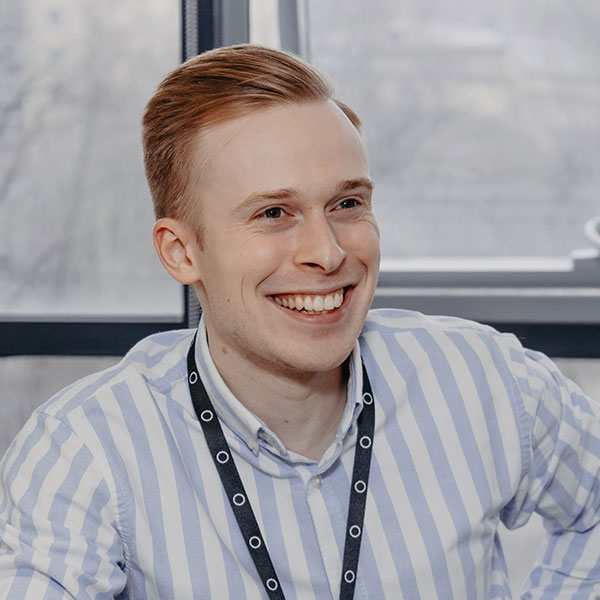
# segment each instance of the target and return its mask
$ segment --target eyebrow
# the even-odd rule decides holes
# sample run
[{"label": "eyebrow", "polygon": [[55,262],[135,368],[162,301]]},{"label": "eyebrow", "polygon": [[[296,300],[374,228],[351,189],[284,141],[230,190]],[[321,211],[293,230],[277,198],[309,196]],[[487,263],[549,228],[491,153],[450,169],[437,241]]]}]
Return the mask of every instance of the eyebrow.
[{"label": "eyebrow", "polygon": [[374,183],[368,178],[364,178],[360,177],[362,178],[357,178],[340,182],[336,187],[335,193],[338,193],[355,189],[360,188],[365,188],[372,192],[374,187]]},{"label": "eyebrow", "polygon": [[[241,202],[235,209],[236,213],[251,208],[255,205],[259,205],[266,201],[274,201],[287,200],[298,196],[298,190],[291,188],[281,188],[281,189],[257,192],[252,193]],[[334,194],[338,194],[342,192],[362,188],[372,191],[374,186],[373,182],[368,178],[361,177],[342,181],[337,184],[334,190]]]}]

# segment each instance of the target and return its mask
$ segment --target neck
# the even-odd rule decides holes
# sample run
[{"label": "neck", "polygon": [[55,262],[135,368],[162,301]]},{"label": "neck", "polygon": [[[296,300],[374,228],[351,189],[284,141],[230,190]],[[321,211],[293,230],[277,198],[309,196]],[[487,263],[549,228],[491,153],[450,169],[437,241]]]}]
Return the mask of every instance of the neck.
[{"label": "neck", "polygon": [[264,370],[230,352],[226,354],[210,351],[214,363],[227,386],[240,402],[261,419],[279,438],[288,449],[310,459],[318,461],[334,439],[346,404],[348,372],[346,363],[330,371],[298,374],[275,372]]}]

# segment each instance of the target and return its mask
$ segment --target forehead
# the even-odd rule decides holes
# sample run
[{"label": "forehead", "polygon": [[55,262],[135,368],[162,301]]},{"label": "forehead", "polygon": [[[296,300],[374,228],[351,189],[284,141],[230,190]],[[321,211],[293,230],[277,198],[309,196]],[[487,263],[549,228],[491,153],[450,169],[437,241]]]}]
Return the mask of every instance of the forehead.
[{"label": "forehead", "polygon": [[368,165],[360,134],[334,102],[322,102],[279,105],[212,126],[201,132],[198,140],[196,168],[201,173],[203,197],[208,193],[229,194],[240,197],[255,192],[283,187],[294,188],[307,193],[316,192],[318,187],[336,185],[338,181],[368,176]]}]

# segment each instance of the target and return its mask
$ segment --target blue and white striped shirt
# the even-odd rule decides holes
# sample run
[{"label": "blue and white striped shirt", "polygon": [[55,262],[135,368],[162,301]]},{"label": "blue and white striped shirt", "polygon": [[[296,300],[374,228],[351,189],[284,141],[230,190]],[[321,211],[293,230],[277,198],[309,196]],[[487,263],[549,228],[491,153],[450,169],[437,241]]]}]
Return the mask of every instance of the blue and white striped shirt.
[{"label": "blue and white striped shirt", "polygon": [[[376,429],[355,598],[464,599],[511,598],[506,568],[497,533],[500,520],[511,529],[524,524],[535,510],[545,517],[549,533],[547,545],[529,579],[529,598],[599,598],[600,586],[600,407],[562,376],[545,356],[523,349],[513,337],[460,319],[429,317],[407,311],[371,310],[351,359],[348,401],[335,441],[318,463],[288,451],[271,431],[232,396],[211,361],[202,324],[195,356],[203,381],[217,411],[287,599],[326,599],[338,597],[357,417],[362,407],[360,359],[364,359],[375,397]],[[19,598],[251,599],[267,597],[229,506],[192,406],[186,379],[186,356],[194,331],[175,331],[149,337],[137,344],[117,366],[71,385],[37,410],[12,444],[1,464],[0,525],[0,598]]]}]

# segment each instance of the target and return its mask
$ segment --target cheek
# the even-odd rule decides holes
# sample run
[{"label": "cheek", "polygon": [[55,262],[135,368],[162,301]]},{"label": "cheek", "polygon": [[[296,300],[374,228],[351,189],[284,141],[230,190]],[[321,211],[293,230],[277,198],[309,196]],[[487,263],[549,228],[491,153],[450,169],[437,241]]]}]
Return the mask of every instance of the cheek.
[{"label": "cheek", "polygon": [[379,259],[380,253],[380,233],[378,223],[373,215],[373,218],[365,223],[365,227],[368,231],[365,232],[365,239],[368,240],[368,245],[372,254],[376,255],[377,259]]},{"label": "cheek", "polygon": [[380,239],[378,227],[376,221],[364,221],[354,226],[345,241],[346,246],[346,250],[351,249],[355,256],[359,257],[363,262],[370,263],[374,262],[379,263],[380,253]]},{"label": "cheek", "polygon": [[222,269],[219,275],[222,280],[219,285],[223,289],[227,290],[227,294],[238,297],[242,303],[254,296],[258,287],[279,269],[285,262],[286,253],[283,238],[278,242],[271,236],[255,236],[244,244],[235,246],[235,250],[230,247],[226,261],[221,261]]},{"label": "cheek", "polygon": [[257,274],[262,273],[267,274],[284,262],[286,258],[289,245],[289,241],[285,235],[270,234],[272,235],[258,235],[252,238],[252,240],[240,247],[237,253],[238,260],[245,265],[245,271]]}]

